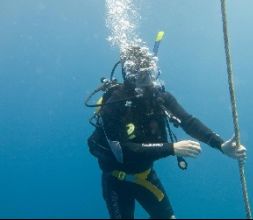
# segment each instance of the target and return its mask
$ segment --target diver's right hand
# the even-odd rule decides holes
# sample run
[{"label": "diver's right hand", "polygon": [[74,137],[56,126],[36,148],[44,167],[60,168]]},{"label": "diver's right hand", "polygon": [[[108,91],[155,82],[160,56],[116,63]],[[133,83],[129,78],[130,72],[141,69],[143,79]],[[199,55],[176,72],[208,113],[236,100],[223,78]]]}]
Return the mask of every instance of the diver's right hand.
[{"label": "diver's right hand", "polygon": [[184,141],[180,141],[173,144],[174,150],[174,152],[175,156],[184,157],[190,157],[194,158],[198,156],[201,151],[201,148],[199,143],[194,141],[188,140],[182,140]]}]

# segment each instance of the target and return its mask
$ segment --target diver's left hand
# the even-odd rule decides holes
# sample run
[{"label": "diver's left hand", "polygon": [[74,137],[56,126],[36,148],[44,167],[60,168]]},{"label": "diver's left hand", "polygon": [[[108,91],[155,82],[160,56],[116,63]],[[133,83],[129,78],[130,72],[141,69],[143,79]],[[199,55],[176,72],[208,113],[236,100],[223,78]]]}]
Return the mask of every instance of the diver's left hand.
[{"label": "diver's left hand", "polygon": [[246,149],[243,145],[239,145],[241,146],[237,148],[235,138],[235,136],[232,137],[232,138],[222,144],[221,147],[222,150],[226,155],[235,159],[238,159],[240,162],[244,163],[244,162],[246,158]]}]

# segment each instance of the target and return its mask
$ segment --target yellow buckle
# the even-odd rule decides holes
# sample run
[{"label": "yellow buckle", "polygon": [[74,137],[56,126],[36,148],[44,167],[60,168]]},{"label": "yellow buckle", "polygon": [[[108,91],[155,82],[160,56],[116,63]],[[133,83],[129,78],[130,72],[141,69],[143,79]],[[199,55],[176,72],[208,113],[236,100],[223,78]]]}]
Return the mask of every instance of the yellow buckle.
[{"label": "yellow buckle", "polygon": [[125,179],[126,175],[126,173],[122,171],[119,171],[118,175],[117,176],[118,179],[122,181],[123,180]]}]

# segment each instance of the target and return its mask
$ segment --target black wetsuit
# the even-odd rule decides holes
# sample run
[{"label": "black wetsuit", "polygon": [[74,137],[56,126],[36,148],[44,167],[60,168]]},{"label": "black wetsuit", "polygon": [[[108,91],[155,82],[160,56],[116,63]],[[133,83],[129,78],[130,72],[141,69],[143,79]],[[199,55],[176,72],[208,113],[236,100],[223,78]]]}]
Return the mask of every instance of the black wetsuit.
[{"label": "black wetsuit", "polygon": [[[194,138],[207,144],[214,148],[221,149],[221,145],[224,141],[216,134],[208,128],[199,120],[186,112],[169,92],[161,92],[147,94],[145,97],[132,99],[103,106],[101,112],[103,128],[97,129],[89,139],[89,144],[91,151],[99,146],[102,152],[97,153],[99,164],[103,172],[102,177],[103,195],[107,205],[111,218],[134,218],[134,203],[136,199],[149,214],[153,218],[169,218],[173,215],[173,211],[169,201],[168,197],[153,168],[154,161],[174,154],[173,144],[168,142],[167,137],[165,116],[161,107],[161,104],[171,113],[181,121],[180,126],[187,133]],[[133,174],[140,173],[151,168],[151,171],[146,179],[150,182],[164,193],[164,197],[160,202],[151,192],[139,185],[131,182],[121,181],[111,175],[112,171],[117,170],[123,171],[128,174]],[[112,103],[118,100],[125,100],[133,95],[123,86],[118,87],[106,102]],[[118,141],[121,152],[122,161],[120,161],[110,149],[108,141]]]}]

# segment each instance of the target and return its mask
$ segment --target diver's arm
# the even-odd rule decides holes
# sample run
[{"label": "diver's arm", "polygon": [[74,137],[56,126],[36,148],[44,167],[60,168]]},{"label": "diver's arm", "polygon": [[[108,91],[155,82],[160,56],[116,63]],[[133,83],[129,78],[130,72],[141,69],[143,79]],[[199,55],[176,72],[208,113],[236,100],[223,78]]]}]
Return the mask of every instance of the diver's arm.
[{"label": "diver's arm", "polygon": [[198,119],[194,117],[185,111],[183,107],[178,103],[174,96],[167,92],[166,91],[163,95],[164,105],[170,110],[172,114],[179,118],[181,122],[181,126],[187,134],[188,134],[194,138],[205,143],[214,148],[221,150],[221,146],[224,142],[224,140],[205,125]]},{"label": "diver's arm", "polygon": [[[114,106],[110,105],[106,105],[103,110],[103,118],[104,130],[106,134],[110,148],[118,162],[133,161],[153,160],[154,161],[171,155],[195,157],[200,153],[200,148],[198,143],[188,140],[179,142],[174,144],[165,142],[166,143],[134,143],[133,139],[130,143],[127,137],[125,124],[122,120],[122,105],[115,105]],[[113,99],[110,101],[114,101]]]},{"label": "diver's arm", "polygon": [[121,143],[123,147],[123,150],[124,160],[128,161],[131,160],[153,160],[153,161],[172,155],[174,155],[174,151],[173,144],[171,143],[140,143],[142,144],[128,142],[130,143]]}]

